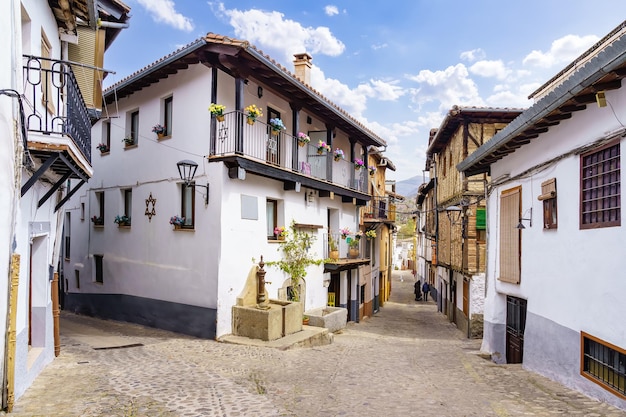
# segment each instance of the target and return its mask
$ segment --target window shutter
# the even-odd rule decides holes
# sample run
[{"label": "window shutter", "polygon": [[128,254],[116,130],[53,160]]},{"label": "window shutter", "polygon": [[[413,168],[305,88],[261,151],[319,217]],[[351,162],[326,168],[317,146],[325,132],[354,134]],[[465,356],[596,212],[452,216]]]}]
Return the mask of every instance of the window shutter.
[{"label": "window shutter", "polygon": [[520,218],[521,206],[521,186],[516,188],[504,191],[501,195],[500,200],[500,257],[499,264],[500,268],[498,280],[518,284],[520,281],[520,230],[516,228]]},{"label": "window shutter", "polygon": [[557,197],[556,196],[556,180],[557,179],[553,178],[552,179],[545,181],[541,184],[542,189],[542,193],[539,197],[538,195],[538,200],[542,201],[548,199]]},{"label": "window shutter", "polygon": [[476,211],[476,229],[479,230],[485,230],[486,228],[486,212],[485,208],[477,208]]}]

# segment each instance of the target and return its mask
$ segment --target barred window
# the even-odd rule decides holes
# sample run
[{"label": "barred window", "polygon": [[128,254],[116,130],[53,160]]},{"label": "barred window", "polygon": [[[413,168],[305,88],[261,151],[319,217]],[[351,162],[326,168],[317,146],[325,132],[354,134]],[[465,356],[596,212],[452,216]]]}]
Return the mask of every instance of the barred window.
[{"label": "barred window", "polygon": [[581,362],[581,374],[592,381],[597,383],[612,392],[626,399],[626,351],[583,332],[581,332],[583,358]]},{"label": "barred window", "polygon": [[620,144],[614,142],[597,150],[581,155],[581,160],[580,228],[584,229],[617,226],[621,225],[620,210],[621,191],[620,184]]}]

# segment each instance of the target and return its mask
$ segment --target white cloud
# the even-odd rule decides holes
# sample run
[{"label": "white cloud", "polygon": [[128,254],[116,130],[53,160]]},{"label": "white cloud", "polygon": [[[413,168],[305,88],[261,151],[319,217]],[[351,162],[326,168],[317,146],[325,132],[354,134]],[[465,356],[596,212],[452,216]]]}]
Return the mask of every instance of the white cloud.
[{"label": "white cloud", "polygon": [[505,66],[501,60],[483,60],[475,63],[469,67],[469,71],[473,74],[489,78],[495,78],[501,80],[506,79],[510,75],[512,71]]},{"label": "white cloud", "polygon": [[442,71],[421,70],[417,75],[408,77],[413,81],[419,83],[419,87],[412,89],[411,92],[413,102],[421,106],[429,102],[440,102],[439,109],[442,111],[446,111],[454,105],[461,105],[482,106],[484,103],[478,92],[478,89],[475,83],[470,77],[467,69],[462,63],[449,67]]},{"label": "white cloud", "polygon": [[370,47],[374,50],[377,50],[389,47],[387,43],[383,43],[381,44],[375,44]]},{"label": "white cloud", "polygon": [[331,16],[339,14],[339,11],[337,7],[333,5],[328,5],[324,7],[324,12],[325,10],[326,15]]},{"label": "white cloud", "polygon": [[164,23],[177,29],[187,32],[191,32],[194,28],[194,26],[191,19],[182,15],[175,10],[175,3],[171,0],[138,0],[138,3],[145,8],[148,13],[149,13],[155,22]]},{"label": "white cloud", "polygon": [[247,40],[254,44],[262,47],[270,56],[281,57],[278,59],[284,63],[290,63],[293,59],[293,54],[307,52],[313,54],[323,54],[331,56],[337,56],[343,53],[345,49],[345,45],[333,35],[328,27],[321,26],[315,27],[304,27],[300,23],[290,19],[285,19],[284,14],[274,11],[265,11],[253,9],[243,11],[236,9],[226,9],[221,2],[218,6],[220,12],[227,17],[237,37]]},{"label": "white cloud", "polygon": [[596,36],[592,35],[585,36],[567,35],[553,42],[549,51],[545,52],[538,50],[534,50],[527,55],[523,60],[523,64],[528,65],[547,68],[558,65],[568,64],[580,55],[592,45],[600,39]]},{"label": "white cloud", "polygon": [[477,60],[484,59],[486,56],[485,52],[482,49],[478,48],[476,49],[462,52],[460,56],[461,59],[469,62],[473,62]]}]

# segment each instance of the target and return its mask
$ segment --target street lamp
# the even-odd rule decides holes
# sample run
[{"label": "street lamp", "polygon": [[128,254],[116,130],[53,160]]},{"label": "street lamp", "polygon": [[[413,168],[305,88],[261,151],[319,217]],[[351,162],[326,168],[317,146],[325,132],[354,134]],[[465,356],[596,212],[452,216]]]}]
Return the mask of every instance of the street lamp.
[{"label": "street lamp", "polygon": [[205,185],[196,184],[192,182],[194,177],[198,166],[198,164],[193,161],[189,160],[182,160],[177,163],[177,166],[181,180],[183,180],[187,187],[193,183],[195,187],[202,187],[206,188],[205,205],[208,205],[209,201],[209,184]]}]

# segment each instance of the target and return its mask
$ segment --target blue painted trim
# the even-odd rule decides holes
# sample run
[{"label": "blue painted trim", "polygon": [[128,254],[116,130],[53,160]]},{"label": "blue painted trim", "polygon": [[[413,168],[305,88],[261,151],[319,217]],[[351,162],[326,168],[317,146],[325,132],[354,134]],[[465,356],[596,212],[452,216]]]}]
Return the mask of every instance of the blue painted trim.
[{"label": "blue painted trim", "polygon": [[76,313],[100,318],[133,323],[208,339],[216,339],[216,321],[217,311],[213,309],[128,295],[122,294],[93,294],[67,293],[65,297],[64,309]]}]

